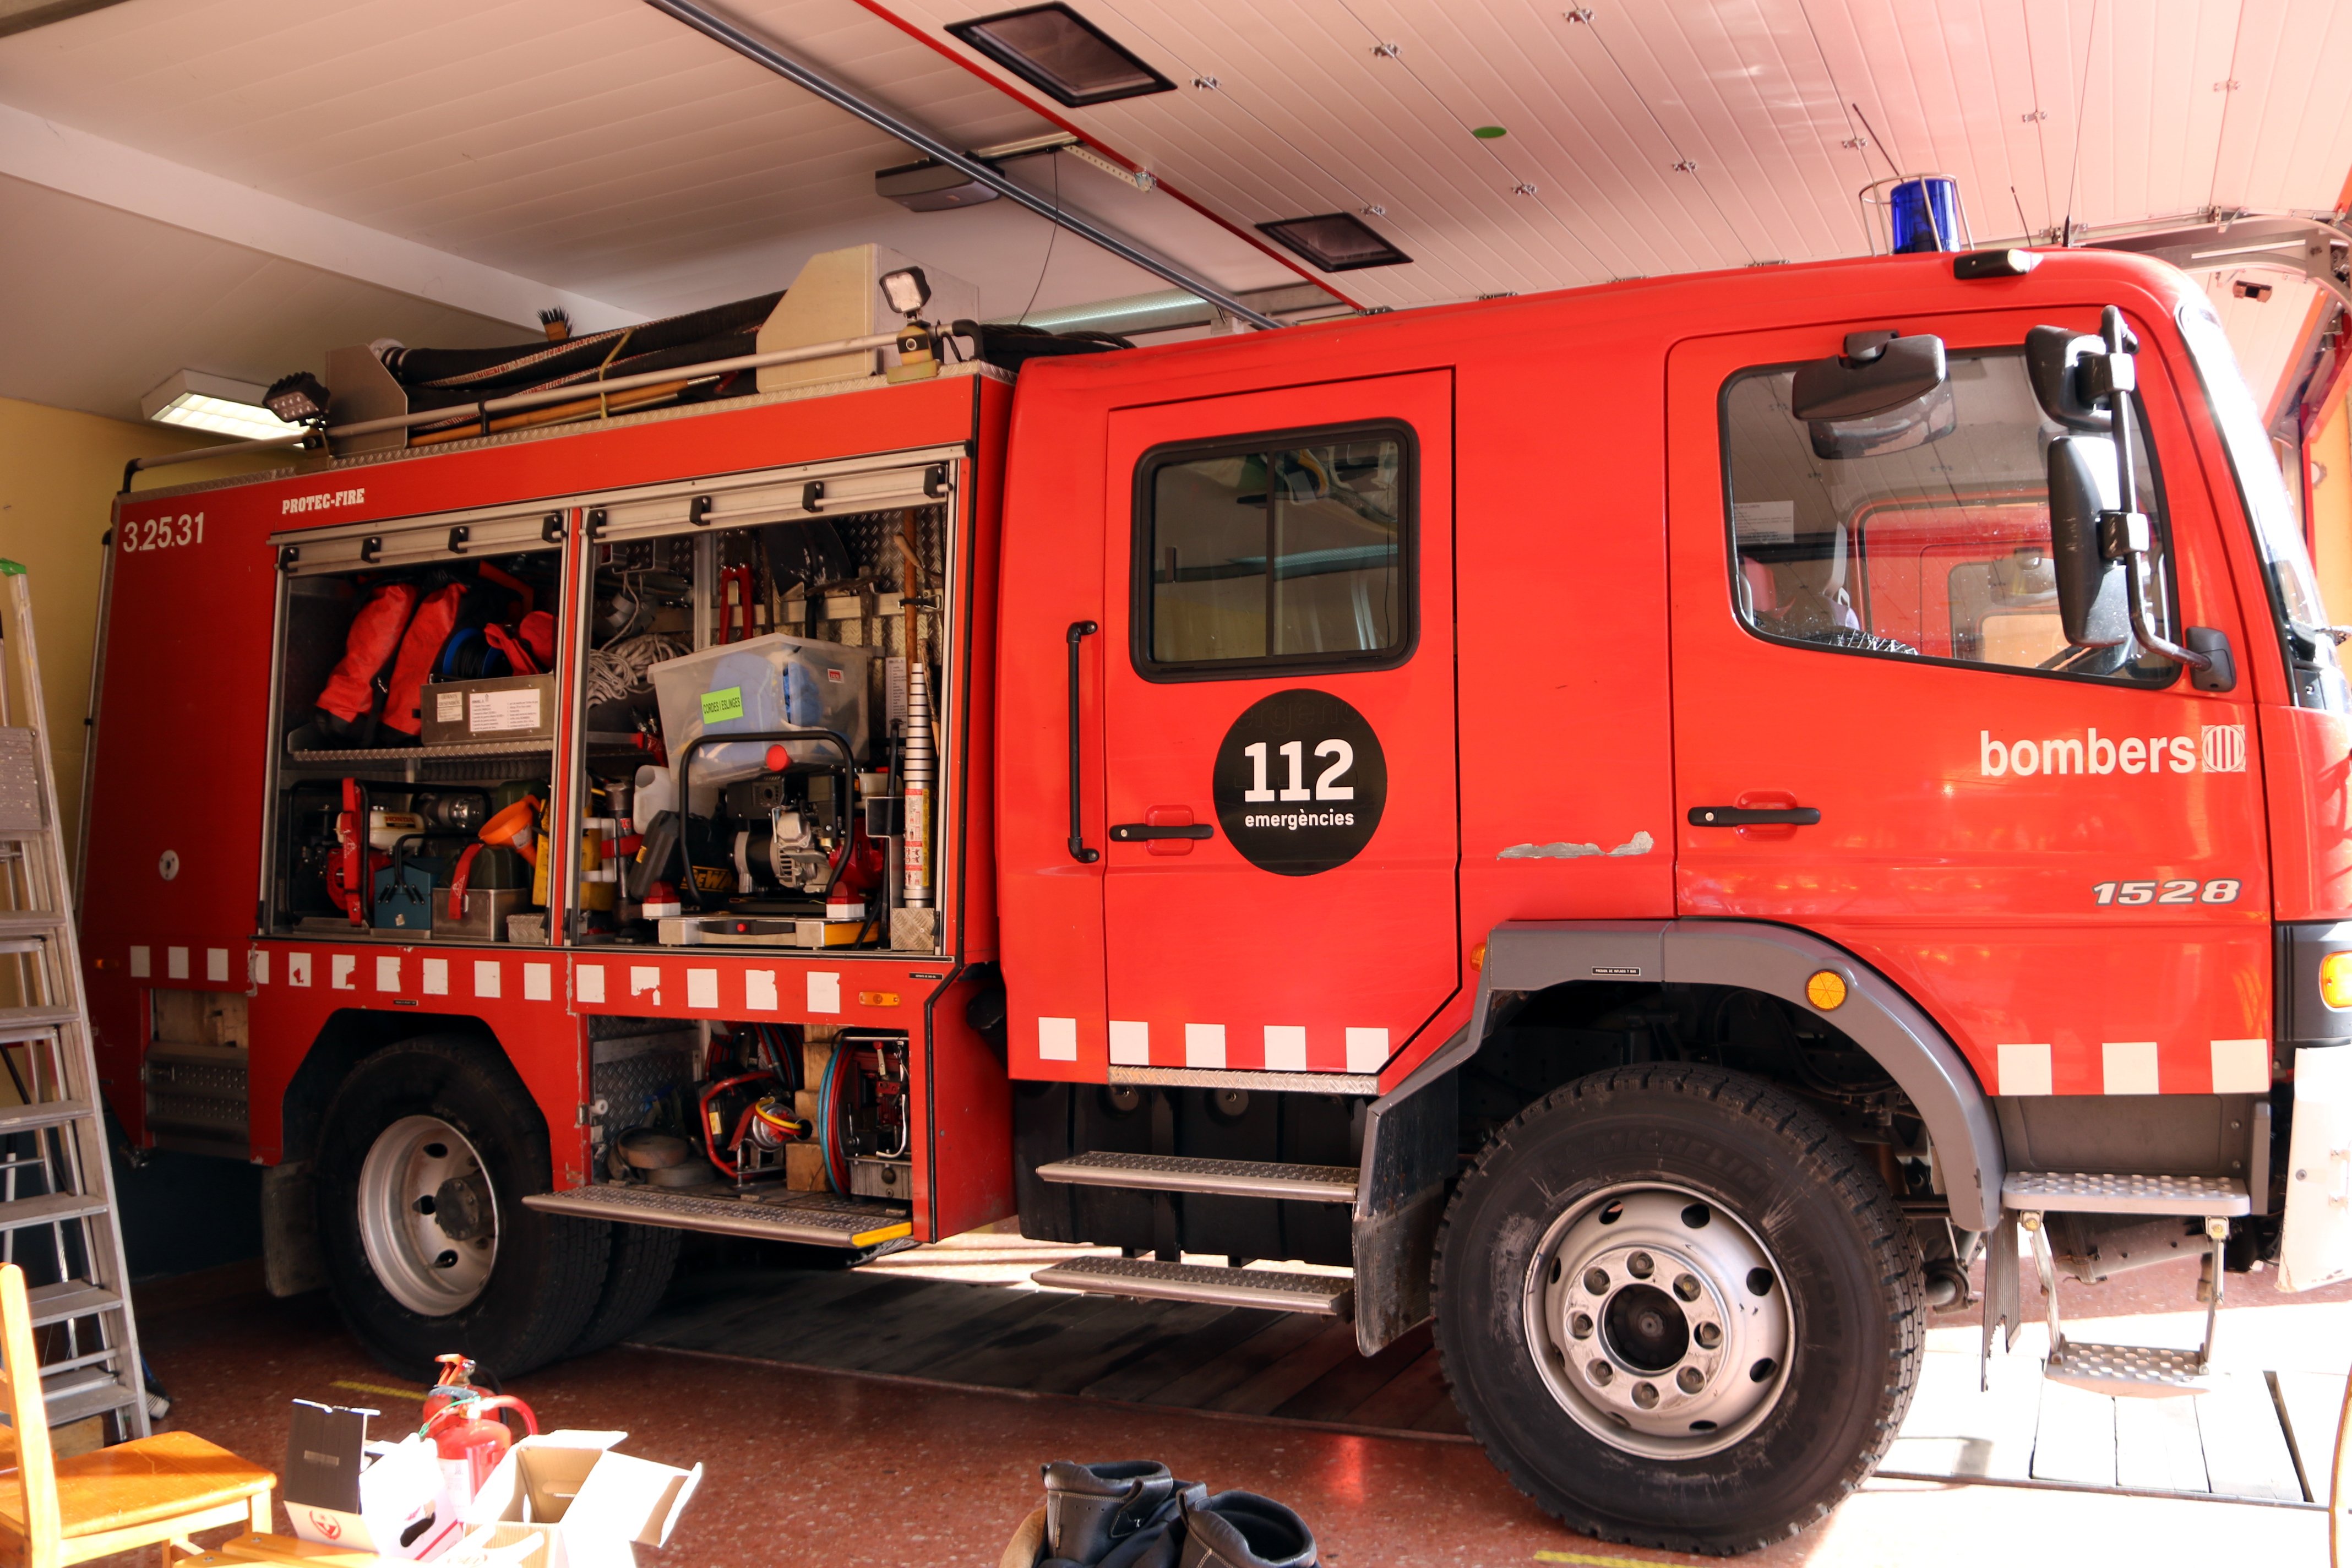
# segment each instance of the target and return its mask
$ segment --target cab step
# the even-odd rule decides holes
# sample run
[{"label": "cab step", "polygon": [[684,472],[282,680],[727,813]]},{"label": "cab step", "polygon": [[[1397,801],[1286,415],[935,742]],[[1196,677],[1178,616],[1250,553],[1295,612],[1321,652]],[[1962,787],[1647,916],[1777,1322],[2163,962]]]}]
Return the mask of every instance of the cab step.
[{"label": "cab step", "polygon": [[1049,1183],[1161,1191],[1196,1194],[1264,1198],[1353,1205],[1360,1173],[1353,1166],[1231,1161],[1161,1154],[1087,1152],[1036,1167],[1037,1177]]},{"label": "cab step", "polygon": [[2250,1214],[2250,1197],[2243,1181],[2221,1176],[2040,1172],[2010,1172],[2002,1184],[2005,1206],[2024,1213],[2069,1212],[2193,1216],[2236,1217]]},{"label": "cab step", "polygon": [[[2003,1202],[2029,1234],[2044,1298],[2050,1345],[2043,1371],[2047,1380],[2108,1395],[2159,1397],[2200,1394],[2209,1391],[2218,1319],[2226,1280],[2224,1253],[2231,1218],[2250,1213],[2248,1188],[2235,1178],[2172,1174],[2012,1172],[2003,1179]],[[2045,1215],[2055,1212],[2201,1218],[2208,1245],[2202,1288],[2207,1309],[2203,1343],[2196,1350],[2071,1342],[2061,1322],[2054,1266],[2044,1226]]]},{"label": "cab step", "polygon": [[1084,1258],[1035,1271],[1031,1279],[1041,1286],[1084,1292],[1309,1313],[1345,1319],[1352,1314],[1352,1277],[1187,1264],[1150,1259]]},{"label": "cab step", "polygon": [[2063,1341],[2044,1363],[2045,1379],[2098,1394],[2121,1396],[2160,1397],[2203,1394],[2211,1387],[2202,1352],[2162,1347],[2106,1344]]},{"label": "cab step", "polygon": [[662,1189],[617,1184],[524,1196],[523,1205],[541,1212],[583,1218],[737,1236],[855,1250],[911,1237],[911,1212],[905,1206],[824,1193],[753,1191],[739,1197],[733,1188],[716,1184],[705,1191]]}]

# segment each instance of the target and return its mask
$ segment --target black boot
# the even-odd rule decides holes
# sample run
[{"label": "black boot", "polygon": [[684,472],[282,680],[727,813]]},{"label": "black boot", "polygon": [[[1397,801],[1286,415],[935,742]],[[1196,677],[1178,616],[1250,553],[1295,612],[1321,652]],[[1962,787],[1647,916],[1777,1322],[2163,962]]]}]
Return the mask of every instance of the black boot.
[{"label": "black boot", "polygon": [[1178,1485],[1164,1466],[1155,1461],[1118,1461],[1087,1465],[1057,1460],[1044,1467],[1046,1516],[1046,1552],[1049,1564],[1098,1565],[1113,1547],[1135,1532],[1172,1500]]},{"label": "black boot", "polygon": [[1197,1501],[1188,1500],[1183,1510],[1185,1532],[1181,1568],[1314,1568],[1317,1555],[1311,1532],[1299,1515],[1278,1502],[1250,1492],[1233,1490]]}]

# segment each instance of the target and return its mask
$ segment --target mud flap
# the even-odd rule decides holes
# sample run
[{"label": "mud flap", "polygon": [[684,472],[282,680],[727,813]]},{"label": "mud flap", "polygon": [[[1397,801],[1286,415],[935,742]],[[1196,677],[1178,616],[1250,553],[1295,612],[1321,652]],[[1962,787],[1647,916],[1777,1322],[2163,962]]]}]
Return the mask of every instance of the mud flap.
[{"label": "mud flap", "polygon": [[1981,1316],[1983,1325],[1980,1350],[1980,1392],[1989,1391],[1990,1361],[1998,1331],[2004,1352],[2012,1349],[2020,1329],[2020,1257],[2016,1216],[2003,1211],[1985,1238],[1986,1263]]},{"label": "mud flap", "polygon": [[2352,1278],[2352,1046],[2300,1047],[2295,1053],[2293,1114],[2278,1282],[2282,1290],[2303,1291]]},{"label": "mud flap", "polygon": [[1351,1229],[1356,1327],[1360,1352],[1372,1355],[1433,1314],[1431,1287],[1435,1237],[1458,1163],[1458,1100],[1454,1065],[1466,1052],[1466,1032],[1442,1048],[1393,1091],[1372,1104],[1367,1113],[1359,1186]]}]

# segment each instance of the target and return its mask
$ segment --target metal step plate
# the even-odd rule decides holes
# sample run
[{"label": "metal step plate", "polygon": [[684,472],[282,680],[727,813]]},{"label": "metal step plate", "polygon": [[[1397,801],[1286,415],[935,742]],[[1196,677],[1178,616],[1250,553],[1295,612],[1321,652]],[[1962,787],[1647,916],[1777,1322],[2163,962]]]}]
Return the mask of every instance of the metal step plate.
[{"label": "metal step plate", "polygon": [[742,1199],[721,1186],[710,1194],[616,1184],[525,1196],[524,1205],[545,1213],[854,1249],[909,1237],[912,1230],[907,1206],[817,1193],[780,1193]]},{"label": "metal step plate", "polygon": [[1037,1167],[1038,1178],[1054,1183],[1211,1194],[1353,1204],[1359,1175],[1356,1167],[1231,1161],[1139,1153],[1089,1152]]},{"label": "metal step plate", "polygon": [[1041,1286],[1096,1293],[1305,1312],[1345,1318],[1352,1312],[1352,1281],[1350,1278],[1163,1262],[1156,1260],[1088,1258],[1035,1271],[1031,1279]]},{"label": "metal step plate", "polygon": [[2021,1171],[2009,1173],[2002,1184],[2005,1206],[2020,1212],[2079,1212],[2195,1216],[2240,1216],[2251,1212],[2245,1184],[2234,1178],[2130,1173],[2112,1174]]},{"label": "metal step plate", "polygon": [[2199,1368],[2199,1352],[2162,1347],[2102,1344],[2067,1341],[2061,1355],[2054,1355],[2045,1363],[2044,1375],[2048,1380],[2108,1395],[2155,1397],[2191,1395],[2206,1393],[2211,1385],[2206,1373]]}]

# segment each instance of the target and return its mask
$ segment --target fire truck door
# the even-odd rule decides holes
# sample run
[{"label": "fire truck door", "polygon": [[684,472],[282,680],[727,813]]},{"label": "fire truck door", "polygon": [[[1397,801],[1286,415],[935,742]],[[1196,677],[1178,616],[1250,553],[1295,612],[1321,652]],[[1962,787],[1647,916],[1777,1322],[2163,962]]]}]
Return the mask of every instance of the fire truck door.
[{"label": "fire truck door", "polygon": [[1457,989],[1450,374],[1434,372],[1123,410],[1110,421],[1109,516],[1131,520],[1130,543],[1108,550],[1103,628],[1105,877],[1109,1059],[1112,1065],[1376,1073]]},{"label": "fire truck door", "polygon": [[[2042,416],[2021,351],[2034,317],[1989,314],[1693,340],[1671,354],[1668,430],[1679,913],[1780,921],[1826,935],[1907,989],[1959,1043],[1990,1091],[2007,1095],[2266,1091],[2271,987],[2263,816],[2251,723],[2252,658],[2178,387],[2194,378],[2165,363],[2159,333],[2140,326],[2144,437],[2133,441],[2143,510],[2154,524],[2157,631],[2178,644],[2210,627],[2237,650],[2234,690],[2200,690],[2186,669],[2131,640],[2106,649],[2069,645],[2057,605],[2043,453],[2063,430]],[[1840,350],[1846,332],[1887,325],[1946,339],[1949,380],[1917,404],[1869,421],[1807,424],[1791,415],[1793,370]],[[2104,464],[2102,485],[2116,479],[2113,442],[2075,433]],[[2074,311],[2053,323],[2091,331],[2096,314]]]}]

